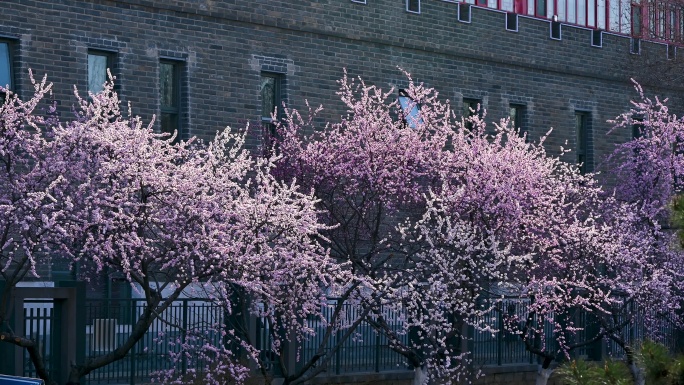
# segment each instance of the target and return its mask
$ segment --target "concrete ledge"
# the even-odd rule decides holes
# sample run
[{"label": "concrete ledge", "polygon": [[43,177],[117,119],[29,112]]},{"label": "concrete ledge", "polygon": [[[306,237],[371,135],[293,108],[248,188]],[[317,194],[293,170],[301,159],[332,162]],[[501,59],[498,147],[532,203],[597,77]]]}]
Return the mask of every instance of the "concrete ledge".
[{"label": "concrete ledge", "polygon": [[407,370],[403,370],[401,371],[351,373],[327,376],[319,376],[307,382],[307,384],[317,385],[334,384],[338,385],[345,384],[369,384],[367,385],[373,384],[396,385],[411,384],[415,372]]}]

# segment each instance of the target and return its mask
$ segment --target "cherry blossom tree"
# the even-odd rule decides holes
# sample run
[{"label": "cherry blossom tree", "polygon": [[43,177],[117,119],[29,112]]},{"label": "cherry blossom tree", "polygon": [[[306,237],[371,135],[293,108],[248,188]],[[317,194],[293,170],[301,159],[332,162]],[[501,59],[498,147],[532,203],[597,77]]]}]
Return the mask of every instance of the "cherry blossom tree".
[{"label": "cherry blossom tree", "polygon": [[646,337],[656,340],[662,337],[658,332],[665,327],[682,327],[681,310],[684,291],[684,254],[677,240],[678,235],[670,226],[675,223],[682,186],[684,159],[681,146],[684,138],[684,120],[671,113],[663,100],[647,98],[640,86],[634,83],[639,99],[633,103],[633,108],[613,121],[614,125],[613,131],[626,130],[632,133],[633,139],[616,147],[608,162],[614,176],[612,193],[620,204],[629,207],[629,211],[617,216],[616,220],[621,228],[619,234],[629,248],[622,256],[619,268],[613,271],[613,290],[620,298],[609,311],[598,318],[604,328],[614,331],[607,336],[624,350],[626,359],[636,383],[643,385],[644,381],[634,357],[638,341],[630,340],[624,332],[624,328],[638,319],[642,320]]},{"label": "cherry blossom tree", "polygon": [[[2,209],[2,277],[7,283],[2,294],[2,340],[28,349],[40,377],[51,383],[35,341],[14,333],[5,323],[7,302],[15,284],[29,276],[37,277],[50,258],[64,258],[98,274],[107,269],[120,272],[144,297],[146,304],[125,341],[109,353],[72,364],[68,380],[73,383],[94,370],[123,358],[182,293],[196,287],[213,287],[211,299],[233,310],[231,290],[248,293],[262,304],[261,316],[279,317],[298,338],[308,332],[297,320],[317,314],[325,300],[321,288],[334,286],[338,279],[345,279],[319,242],[324,226],[318,223],[316,201],[310,194],[300,193],[297,185],[278,182],[271,175],[272,162],[267,159],[255,159],[243,148],[244,136],[225,129],[208,145],[191,141],[173,144],[173,138],[157,132],[133,115],[122,116],[117,96],[109,82],[101,93],[78,99],[77,118],[65,123],[39,117],[36,108],[52,86],[44,81],[37,83],[34,97],[25,103],[12,94],[1,108]],[[230,348],[205,343],[191,346],[211,362],[203,373],[190,372],[184,379],[202,375],[205,383],[220,383],[227,378],[241,383],[250,371]],[[232,329],[225,337],[249,347]],[[172,381],[179,376],[167,372],[164,381]],[[185,341],[181,341],[184,349],[192,347]],[[246,353],[257,354],[253,348]]]},{"label": "cherry blossom tree", "polygon": [[[579,169],[546,152],[543,137],[537,144],[524,137],[505,120],[488,129],[478,114],[460,120],[432,89],[412,83],[401,93],[410,99],[395,101],[394,90],[386,92],[361,80],[358,84],[344,76],[339,94],[348,109],[346,116],[322,129],[314,125],[316,110],[310,109],[308,118],[287,109],[279,149],[283,156],[276,171],[283,177],[299,180],[303,188],[313,190],[323,209],[322,219],[331,228],[325,232],[332,242],[331,256],[348,263],[360,286],[349,286],[335,305],[340,309],[343,302],[353,299],[362,310],[346,331],[350,332],[362,319],[387,336],[393,349],[403,355],[416,371],[416,382],[459,377],[468,373],[468,354],[462,347],[467,327],[497,333],[496,326],[483,324],[482,315],[493,310],[502,312],[502,298],[515,299],[527,309],[524,317],[505,314],[505,331],[519,336],[528,350],[540,358],[538,384],[545,384],[553,369],[554,362],[581,348],[618,334],[626,319],[620,315],[618,324],[603,323],[590,330],[579,317],[587,313],[594,324],[616,315],[619,309],[632,300],[657,295],[659,276],[668,275],[667,282],[676,282],[681,271],[672,260],[657,272],[646,272],[644,255],[655,256],[650,232],[640,224],[645,219],[621,194],[603,186],[600,177],[580,174]],[[403,314],[401,331],[391,326],[387,309]],[[313,360],[330,361],[332,353]],[[652,309],[657,304],[641,303]]]},{"label": "cherry blossom tree", "polygon": [[[324,233],[331,241],[331,256],[348,264],[348,268],[357,278],[356,283],[348,286],[335,301],[333,317],[340,317],[345,304],[358,306],[355,318],[346,320],[344,337],[331,349],[324,349],[331,339],[323,339],[317,356],[311,359],[322,363],[317,368],[322,368],[361,322],[366,322],[388,337],[391,348],[403,355],[410,366],[416,368],[417,378],[422,379],[427,364],[426,357],[444,356],[443,336],[437,340],[404,342],[406,334],[430,333],[421,321],[431,315],[410,299],[425,296],[423,303],[439,307],[428,289],[419,295],[425,282],[416,281],[421,266],[414,259],[424,242],[414,238],[409,241],[404,237],[402,223],[416,223],[425,212],[428,194],[431,188],[440,188],[439,168],[449,151],[453,115],[449,105],[439,101],[438,94],[431,89],[410,82],[406,92],[412,101],[403,107],[395,98],[395,89],[385,90],[348,78],[345,73],[338,93],[347,108],[347,115],[321,129],[314,126],[316,110],[310,109],[308,118],[304,118],[296,111],[285,109],[285,123],[279,126],[281,137],[278,148],[282,155],[277,172],[287,180],[298,180],[304,189],[311,189],[319,200],[323,211],[320,219],[330,228]],[[454,364],[442,365],[438,368],[459,368],[461,353],[447,354]],[[444,326],[457,337],[460,333],[460,326],[448,321]],[[340,320],[333,318],[325,333],[328,338]],[[312,377],[322,369],[314,369],[304,375],[302,380]],[[400,319],[389,314],[401,314]],[[401,322],[400,331],[395,327]]]},{"label": "cherry blossom tree", "polygon": [[681,306],[683,262],[681,250],[673,249],[674,233],[666,229],[670,219],[670,204],[677,189],[680,157],[677,150],[681,124],[659,101],[651,102],[640,91],[643,101],[634,104],[635,109],[617,119],[615,129],[642,130],[633,141],[618,146],[604,168],[611,170],[606,177],[580,176],[572,170],[555,174],[574,175],[575,182],[565,181],[566,186],[574,186],[565,192],[561,211],[547,217],[545,238],[554,242],[536,253],[530,268],[508,276],[509,282],[518,282],[513,286],[519,292],[513,296],[527,301],[527,320],[514,315],[506,316],[506,328],[522,337],[528,350],[543,358],[537,384],[544,384],[553,369],[552,362],[569,354],[574,350],[608,339],[613,341],[625,351],[625,356],[637,383],[644,383],[634,359],[635,341],[627,338],[625,329],[637,322],[643,324],[645,337],[656,338],[664,323],[677,326],[682,322],[672,317]]},{"label": "cherry blossom tree", "polygon": [[[286,110],[286,124],[281,126],[282,140],[279,148],[283,155],[278,172],[298,179],[304,188],[312,188],[324,208],[323,220],[332,228],[327,234],[332,241],[331,256],[348,262],[366,291],[356,292],[361,317],[389,338],[393,349],[403,355],[416,371],[416,382],[452,378],[467,374],[468,354],[461,346],[467,326],[493,331],[491,325],[482,324],[480,316],[495,306],[495,301],[482,308],[497,282],[507,283],[528,298],[536,294],[537,315],[553,314],[552,304],[561,299],[561,289],[584,286],[577,276],[558,275],[559,267],[565,268],[572,253],[595,229],[591,213],[601,190],[594,181],[544,151],[542,144],[529,143],[503,121],[490,133],[478,114],[460,121],[434,90],[411,82],[404,92],[413,104],[403,105],[394,99],[394,90],[385,92],[362,81],[358,84],[344,76],[339,94],[349,113],[320,131],[313,127],[313,118],[304,119],[295,111]],[[387,308],[403,314],[403,329],[397,330],[389,323]],[[561,301],[566,310],[587,299],[581,296],[566,295]],[[357,289],[351,286],[338,302],[338,308]],[[599,254],[606,236],[590,243]],[[541,275],[528,281],[532,267]],[[555,358],[558,352],[537,351]],[[301,132],[314,132],[306,138]],[[595,295],[607,296],[600,289]]]}]

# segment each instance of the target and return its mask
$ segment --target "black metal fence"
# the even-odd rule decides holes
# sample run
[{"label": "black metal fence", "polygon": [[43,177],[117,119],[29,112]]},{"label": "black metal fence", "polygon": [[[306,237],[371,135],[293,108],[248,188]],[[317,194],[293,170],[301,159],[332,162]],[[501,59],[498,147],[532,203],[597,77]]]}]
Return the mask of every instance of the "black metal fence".
[{"label": "black metal fence", "polygon": [[[228,320],[223,308],[205,300],[197,299],[179,299],[160,316],[125,358],[90,373],[84,380],[89,384],[132,384],[149,383],[154,373],[173,368],[183,373],[189,370],[203,371],[210,370],[210,363],[191,355],[179,354],[181,341],[188,343],[186,331],[193,330],[201,335],[203,340],[218,345],[225,343],[223,335]],[[94,357],[109,353],[128,338],[136,321],[145,308],[145,301],[136,299],[107,300],[87,300],[79,317],[85,318],[85,358]],[[355,372],[375,372],[408,369],[402,356],[391,350],[386,337],[378,333],[367,323],[361,323],[326,365],[325,371],[328,375]],[[536,363],[536,358],[526,350],[519,335],[507,332],[487,332],[472,328],[467,344],[471,352],[474,365],[480,366]],[[53,368],[51,362],[52,346],[57,343],[64,343],[54,331],[58,320],[50,300],[26,300],[24,306],[25,334],[39,342],[49,370],[54,373],[60,368]],[[522,320],[528,316],[528,304],[525,300],[506,299],[478,320],[496,330],[503,330],[506,317],[515,316]],[[256,348],[263,353],[262,359],[273,369],[277,369],[268,319],[261,317],[253,320]],[[303,362],[311,358],[319,348],[327,325],[324,320],[305,320],[312,333],[298,348]],[[672,322],[660,322],[659,340],[674,351],[679,333]],[[626,340],[631,343],[644,339],[646,326],[641,318],[623,329]],[[384,309],[383,314],[406,344],[409,336],[403,331],[402,314],[395,310]],[[623,353],[616,344],[609,342],[603,344],[603,353],[619,359]],[[325,349],[329,352],[343,336],[345,328],[334,331]],[[24,373],[14,373],[31,377],[37,376],[31,364],[28,355],[24,352]],[[355,307],[345,304],[342,312],[354,319]],[[587,323],[586,314],[579,313],[575,316],[578,324]],[[576,351],[576,355],[586,357],[591,347],[584,347]],[[552,335],[553,324],[547,322],[544,326],[547,335]],[[331,319],[332,308],[324,308],[324,319]],[[552,349],[556,341],[549,338],[545,343]],[[585,330],[580,330],[576,337],[584,339]]]}]

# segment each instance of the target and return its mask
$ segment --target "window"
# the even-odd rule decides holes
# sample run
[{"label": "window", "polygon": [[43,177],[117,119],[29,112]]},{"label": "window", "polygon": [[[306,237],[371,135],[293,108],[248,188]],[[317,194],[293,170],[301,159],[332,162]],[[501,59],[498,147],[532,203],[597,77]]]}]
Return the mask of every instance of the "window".
[{"label": "window", "polygon": [[550,38],[554,40],[561,40],[561,22],[553,20],[550,25]]},{"label": "window", "polygon": [[401,89],[400,88],[398,101],[404,113],[403,118],[404,123],[406,123],[408,127],[412,128],[416,128],[419,124],[423,125],[423,121],[420,114],[420,105],[416,102],[410,97],[408,95],[405,90]]},{"label": "window", "polygon": [[591,46],[596,47],[602,47],[602,39],[603,31],[599,30],[594,30],[592,31],[591,42]]},{"label": "window", "polygon": [[470,23],[471,21],[471,6],[470,4],[462,2],[458,4],[458,20],[461,22]]},{"label": "window", "polygon": [[506,30],[514,32],[518,32],[518,15],[515,13],[510,13],[510,12],[506,14]]},{"label": "window", "polygon": [[182,63],[177,61],[163,60],[160,63],[159,75],[160,73],[160,84],[159,88],[160,96],[161,128],[162,133],[176,134],[176,137],[173,143],[177,143],[182,139],[182,135],[180,123],[181,101],[181,92],[180,88],[181,84],[181,73]]},{"label": "window", "polygon": [[[481,100],[464,98],[463,101],[463,116],[464,120],[477,114],[480,115],[481,113],[480,107]],[[466,120],[465,124],[465,128],[469,130],[473,129],[473,123]]]},{"label": "window", "polygon": [[262,125],[264,129],[264,139],[265,149],[270,149],[274,140],[277,136],[275,123],[273,120],[273,114],[278,112],[283,100],[282,94],[284,80],[284,76],[281,74],[262,72],[260,81],[261,115]]},{"label": "window", "polygon": [[642,33],[642,6],[635,4],[631,4],[631,30],[632,36],[639,37]]},{"label": "window", "polygon": [[590,148],[589,144],[591,139],[590,123],[590,116],[589,112],[575,111],[575,117],[577,140],[577,162],[582,174],[593,171],[593,160],[590,153]]},{"label": "window", "polygon": [[535,16],[537,17],[546,18],[547,16],[547,5],[546,0],[537,0],[536,3],[535,12]]},{"label": "window", "polygon": [[630,43],[630,53],[635,54],[640,54],[640,40],[641,39],[637,38],[632,37]]},{"label": "window", "polygon": [[107,69],[113,69],[113,54],[108,52],[100,51],[88,51],[88,91],[94,94],[102,92],[104,83],[108,81]]},{"label": "window", "polygon": [[416,13],[420,13],[420,0],[406,0],[406,8],[407,12]]},{"label": "window", "polygon": [[[14,89],[13,78],[13,74],[11,50],[12,46],[9,42],[0,40],[0,86],[7,89],[12,90]],[[4,92],[0,92],[0,103],[4,103],[6,96]]]},{"label": "window", "polygon": [[643,116],[639,115],[633,115],[632,118],[632,139],[637,139],[643,136],[644,125],[643,123],[644,119]]},{"label": "window", "polygon": [[525,111],[526,107],[524,105],[516,104],[510,104],[509,108],[509,112],[510,122],[515,128],[519,130],[519,133],[522,137],[527,131],[524,123],[525,115]]}]

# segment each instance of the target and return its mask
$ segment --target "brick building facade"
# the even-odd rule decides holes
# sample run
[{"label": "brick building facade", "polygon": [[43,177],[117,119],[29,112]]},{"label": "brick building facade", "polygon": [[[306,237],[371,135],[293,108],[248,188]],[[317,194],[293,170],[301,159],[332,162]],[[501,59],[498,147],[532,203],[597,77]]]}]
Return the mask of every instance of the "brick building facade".
[{"label": "brick building facade", "polygon": [[[25,98],[30,94],[29,68],[39,77],[46,73],[55,84],[53,96],[66,116],[74,102],[72,88],[96,90],[104,79],[104,67],[112,68],[120,94],[146,122],[157,114],[157,127],[178,128],[183,138],[197,136],[208,139],[227,125],[242,129],[250,122],[249,146],[256,150],[264,144],[260,126],[267,121],[268,109],[282,101],[301,110],[305,101],[326,106],[321,119],[333,119],[343,111],[335,92],[344,69],[386,89],[406,86],[406,79],[397,66],[411,73],[415,79],[435,88],[461,112],[468,103],[481,103],[488,113],[488,121],[501,119],[515,110],[519,124],[535,139],[555,128],[546,143],[551,152],[562,146],[578,149],[566,157],[575,162],[579,152],[591,170],[617,143],[628,139],[632,133],[624,132],[607,136],[608,121],[629,107],[629,100],[636,95],[629,81],[649,64],[678,65],[675,44],[645,41],[621,33],[589,28],[588,10],[583,24],[562,22],[570,16],[535,15],[539,0],[529,0],[521,14],[507,12],[508,2],[468,4],[441,0],[163,0],[4,0],[0,5],[0,70],[0,79]],[[663,82],[657,92],[680,104],[681,87]],[[593,27],[610,26],[610,19],[598,25],[595,11]]]}]

